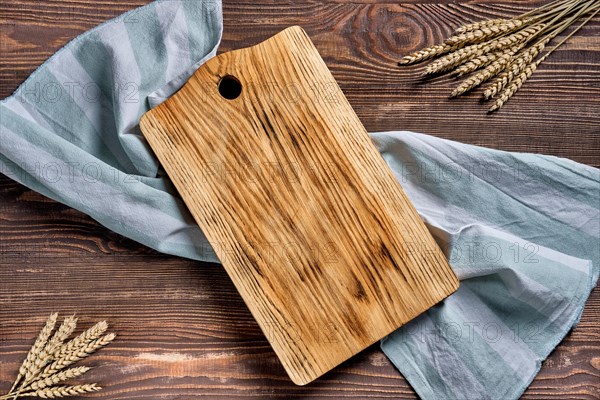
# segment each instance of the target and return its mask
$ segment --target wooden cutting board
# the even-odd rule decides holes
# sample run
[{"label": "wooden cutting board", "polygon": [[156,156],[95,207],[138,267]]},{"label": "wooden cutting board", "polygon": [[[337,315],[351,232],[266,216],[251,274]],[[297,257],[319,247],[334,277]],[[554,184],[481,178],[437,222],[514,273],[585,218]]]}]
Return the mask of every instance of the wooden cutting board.
[{"label": "wooden cutting board", "polygon": [[444,256],[360,122],[306,33],[299,27],[291,27],[256,46],[219,55],[205,63],[174,96],[141,118],[142,131],[293,381],[301,385],[310,382],[388,334],[457,290],[458,281]]}]

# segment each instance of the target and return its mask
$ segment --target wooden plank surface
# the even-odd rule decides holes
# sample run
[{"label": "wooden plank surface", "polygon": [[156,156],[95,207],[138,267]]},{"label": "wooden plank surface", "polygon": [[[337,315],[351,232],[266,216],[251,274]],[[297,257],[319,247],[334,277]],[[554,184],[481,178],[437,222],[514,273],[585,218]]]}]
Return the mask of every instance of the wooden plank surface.
[{"label": "wooden plank surface", "polygon": [[[294,25],[256,45],[218,55],[202,66],[174,96],[144,115],[140,121],[141,130],[222,263],[294,383],[307,384],[384,337],[446,298],[458,288],[458,281],[447,260],[362,125],[305,31]],[[313,93],[318,86],[333,85],[325,102]],[[291,102],[287,90],[273,90],[273,86],[293,85],[298,96]],[[247,170],[251,178],[215,172]],[[419,243],[419,251],[414,250],[411,243]]]},{"label": "wooden plank surface", "polygon": [[[207,398],[415,398],[415,393],[375,345],[310,385],[298,388],[291,383],[223,269],[217,265],[206,265],[158,254],[105,229],[86,216],[47,199],[2,176],[0,180],[0,393],[9,388],[19,364],[50,311],[78,312],[82,326],[106,318],[119,335],[115,343],[91,359],[90,381],[99,381],[107,390],[87,397],[108,399]],[[500,113],[488,117],[473,96],[451,102],[445,98],[455,84],[444,77],[435,84],[417,85],[420,67],[399,69],[394,65],[401,55],[440,39],[459,23],[479,18],[511,14],[542,2],[536,1],[413,1],[400,4],[387,1],[224,1],[225,32],[221,52],[255,44],[293,24],[304,26],[367,130],[410,129],[464,142],[507,150],[538,152],[566,157],[600,167],[600,18],[596,19],[547,61]],[[149,1],[102,0],[92,3],[82,0],[51,1],[15,0],[0,3],[0,98],[9,95],[39,64],[73,37],[105,20]],[[594,399],[600,397],[600,290],[594,290],[578,326],[549,357],[523,398],[552,399]]]}]

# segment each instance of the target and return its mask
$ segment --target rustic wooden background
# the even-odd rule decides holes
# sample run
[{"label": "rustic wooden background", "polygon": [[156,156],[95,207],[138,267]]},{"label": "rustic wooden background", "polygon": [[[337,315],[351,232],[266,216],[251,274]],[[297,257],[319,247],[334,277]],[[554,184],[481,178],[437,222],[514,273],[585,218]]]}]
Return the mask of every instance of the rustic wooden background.
[{"label": "rustic wooden background", "polygon": [[[9,389],[19,365],[49,312],[77,313],[83,326],[105,318],[119,339],[86,363],[97,367],[88,373],[90,381],[99,381],[106,389],[88,398],[117,399],[185,399],[203,396],[210,398],[415,398],[415,393],[375,345],[312,384],[301,388],[290,382],[226,274],[219,265],[204,264],[162,255],[102,228],[89,217],[50,200],[0,175],[0,394]],[[401,5],[391,1],[364,0],[358,1],[224,0],[225,32],[221,52],[257,43],[294,23],[304,26],[368,130],[410,129],[464,142],[507,150],[538,152],[566,157],[600,167],[600,17],[594,20],[547,61],[501,113],[489,116],[473,96],[451,101],[446,100],[454,82],[444,77],[431,84],[418,84],[420,67],[398,68],[395,63],[401,55],[437,41],[463,21],[513,14],[543,2],[525,0],[503,1],[404,1]],[[139,0],[52,0],[14,0],[0,2],[0,97],[8,96],[37,66],[76,35],[108,19],[149,1]],[[553,353],[523,397],[533,399],[600,399],[600,290],[594,289],[579,325]]]}]

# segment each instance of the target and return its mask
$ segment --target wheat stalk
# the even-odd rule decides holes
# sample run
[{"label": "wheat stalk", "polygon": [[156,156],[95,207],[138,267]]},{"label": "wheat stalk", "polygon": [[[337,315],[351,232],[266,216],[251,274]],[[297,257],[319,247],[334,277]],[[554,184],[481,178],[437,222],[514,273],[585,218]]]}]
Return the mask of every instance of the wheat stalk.
[{"label": "wheat stalk", "polygon": [[555,13],[557,9],[560,9],[567,5],[578,0],[555,0],[551,2],[520,15],[519,18],[523,18],[534,17],[538,18],[545,15],[549,13]]},{"label": "wheat stalk", "polygon": [[[501,109],[506,102],[518,91],[526,80],[530,77],[540,64],[542,62],[554,51],[563,44],[596,15],[600,10],[600,2],[596,5],[594,5],[594,1],[591,1],[586,4],[592,5],[591,10],[598,8],[597,10],[590,15],[587,19],[568,35],[563,39],[541,58],[538,60],[529,64],[509,85],[501,94],[488,111],[490,113]],[[576,15],[574,19],[578,18],[583,13],[590,10],[590,8],[588,8]],[[569,25],[573,22],[570,21],[567,26]],[[565,29],[567,28],[562,28],[561,31]]]},{"label": "wheat stalk", "polygon": [[[565,2],[565,0],[556,0],[554,1],[513,18],[497,18],[479,21],[463,25],[455,30],[453,33],[454,36],[462,34],[467,32],[474,31],[484,28],[488,28],[492,26],[506,24],[516,20],[524,21],[527,20],[531,22],[535,20],[539,20],[546,15],[552,14],[576,1],[577,0],[570,0]],[[551,12],[545,12],[550,8]]]},{"label": "wheat stalk", "polygon": [[42,389],[32,392],[22,393],[21,396],[24,397],[39,397],[44,399],[51,398],[49,399],[56,398],[65,397],[79,395],[94,392],[102,389],[101,387],[94,383],[90,384],[87,384],[71,386],[59,386],[46,388]]}]

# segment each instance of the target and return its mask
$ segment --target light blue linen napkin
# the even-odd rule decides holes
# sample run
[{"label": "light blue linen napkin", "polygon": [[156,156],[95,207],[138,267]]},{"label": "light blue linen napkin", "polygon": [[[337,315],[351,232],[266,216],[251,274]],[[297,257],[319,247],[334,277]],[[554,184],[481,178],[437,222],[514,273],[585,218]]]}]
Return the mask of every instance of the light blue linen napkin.
[{"label": "light blue linen napkin", "polygon": [[[374,141],[447,256],[462,282],[458,292],[382,341],[382,348],[423,399],[512,399],[518,397],[536,375],[541,362],[575,324],[598,277],[600,258],[600,170],[555,157],[503,152],[452,142],[421,134],[397,131],[371,134]],[[141,115],[173,94],[202,63],[215,54],[223,31],[220,1],[160,0],[128,13],[76,38],[38,69],[12,96],[0,102],[0,171],[36,191],[86,213],[110,229],[164,253],[218,263],[218,259],[157,162],[137,127]]]},{"label": "light blue linen napkin", "polygon": [[541,363],[578,321],[585,302],[598,279],[600,256],[600,170],[565,159],[540,155],[503,152],[405,132],[373,133],[373,139],[432,233],[446,253],[455,272],[461,281],[458,292],[381,341],[381,348],[423,399],[517,399],[531,382],[541,367]]}]

